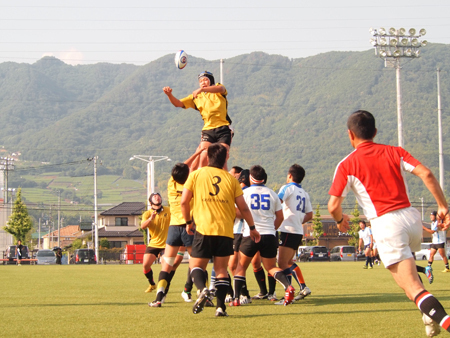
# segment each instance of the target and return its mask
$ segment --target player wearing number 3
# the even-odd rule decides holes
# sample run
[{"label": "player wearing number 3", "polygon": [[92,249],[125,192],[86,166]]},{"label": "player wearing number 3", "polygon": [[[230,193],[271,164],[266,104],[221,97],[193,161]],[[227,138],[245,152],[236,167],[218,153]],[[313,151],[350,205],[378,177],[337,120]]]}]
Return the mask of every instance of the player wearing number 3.
[{"label": "player wearing number 3", "polygon": [[223,169],[227,156],[227,149],[222,145],[217,143],[210,146],[207,151],[209,165],[191,173],[184,186],[181,201],[181,208],[183,216],[186,221],[186,231],[191,234],[193,227],[190,211],[190,202],[193,198],[193,218],[195,222],[196,229],[192,246],[190,262],[191,276],[197,288],[202,291],[193,307],[193,314],[201,312],[210,294],[206,286],[206,277],[205,270],[210,259],[214,256],[214,267],[216,275],[216,297],[217,301],[216,316],[227,316],[226,312],[225,299],[229,284],[227,268],[230,255],[234,254],[233,247],[234,236],[233,232],[234,220],[236,216],[235,203],[246,221],[250,226],[250,236],[257,242],[260,236],[254,225],[252,215],[243,197],[243,192],[237,179]]},{"label": "player wearing number 3", "polygon": [[[312,293],[305,283],[300,269],[297,265],[292,263],[293,258],[299,247],[302,241],[303,235],[303,224],[312,219],[313,212],[309,196],[304,189],[300,185],[305,176],[305,172],[304,168],[297,164],[293,164],[289,169],[287,177],[287,184],[280,188],[278,195],[283,204],[283,211],[284,219],[279,229],[280,233],[279,246],[278,265],[291,280],[293,274],[301,288],[300,292],[296,295],[295,300],[299,300]],[[284,303],[280,301],[279,305]]]}]

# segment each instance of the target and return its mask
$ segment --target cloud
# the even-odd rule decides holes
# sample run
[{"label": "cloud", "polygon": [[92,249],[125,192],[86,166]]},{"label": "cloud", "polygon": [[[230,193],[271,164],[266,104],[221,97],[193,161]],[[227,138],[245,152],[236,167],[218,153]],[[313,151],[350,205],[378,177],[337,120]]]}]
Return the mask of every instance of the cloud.
[{"label": "cloud", "polygon": [[62,61],[66,63],[66,64],[75,65],[82,63],[82,62],[84,58],[83,53],[78,50],[74,48],[71,48],[67,51],[61,52],[57,57]]}]

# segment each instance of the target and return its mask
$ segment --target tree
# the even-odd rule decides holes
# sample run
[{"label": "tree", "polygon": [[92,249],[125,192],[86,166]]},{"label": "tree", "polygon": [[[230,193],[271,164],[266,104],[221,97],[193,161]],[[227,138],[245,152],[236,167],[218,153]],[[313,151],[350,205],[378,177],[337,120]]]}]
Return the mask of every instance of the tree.
[{"label": "tree", "polygon": [[359,211],[357,202],[355,202],[355,207],[351,214],[353,216],[350,220],[350,228],[348,232],[348,234],[352,237],[348,240],[348,244],[352,246],[357,246],[359,241],[359,229],[360,213]]},{"label": "tree", "polygon": [[110,248],[110,244],[108,240],[109,239],[104,238],[100,239],[100,241],[99,245],[102,249],[103,248],[109,249]]},{"label": "tree", "polygon": [[14,237],[16,241],[20,240],[25,243],[27,233],[32,229],[32,220],[28,213],[27,206],[23,203],[21,193],[21,188],[19,188],[17,192],[16,199],[13,208],[12,213],[6,226],[3,227],[3,229]]},{"label": "tree", "polygon": [[312,225],[313,232],[313,236],[315,240],[315,245],[318,245],[319,243],[319,239],[323,234],[323,225],[321,221],[320,206],[318,203],[317,207],[316,212],[313,218],[313,227]]}]

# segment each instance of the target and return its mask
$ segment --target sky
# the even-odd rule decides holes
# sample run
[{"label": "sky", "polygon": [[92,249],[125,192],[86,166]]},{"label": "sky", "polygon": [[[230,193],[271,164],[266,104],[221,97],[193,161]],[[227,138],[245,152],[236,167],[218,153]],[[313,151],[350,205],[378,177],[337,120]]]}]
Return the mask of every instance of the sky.
[{"label": "sky", "polygon": [[407,1],[320,0],[311,1],[295,0],[268,1],[264,0],[190,1],[170,0],[165,1],[145,0],[0,0],[0,63],[9,61],[32,64],[44,56],[54,56],[68,64],[92,64],[101,62],[143,65],[168,54],[173,54],[182,49],[188,54],[208,60],[224,59],[257,51],[286,56],[290,58],[301,58],[331,51],[363,51],[371,49],[369,28],[426,28],[427,34],[422,38],[432,42],[450,44],[450,0]]}]

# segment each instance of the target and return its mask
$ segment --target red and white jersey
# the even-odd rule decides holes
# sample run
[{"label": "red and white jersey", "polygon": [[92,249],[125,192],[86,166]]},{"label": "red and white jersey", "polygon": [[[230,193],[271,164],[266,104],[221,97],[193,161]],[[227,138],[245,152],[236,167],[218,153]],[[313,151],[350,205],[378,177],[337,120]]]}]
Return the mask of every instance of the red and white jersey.
[{"label": "red and white jersey", "polygon": [[373,219],[392,211],[412,206],[409,200],[407,184],[404,175],[405,171],[412,172],[420,162],[410,155],[407,151],[400,147],[378,144],[371,142],[365,142],[358,145],[356,149],[338,164],[335,172],[333,182],[328,194],[339,197],[345,197],[351,189],[356,196],[358,203],[363,209],[364,215],[369,219]]}]

